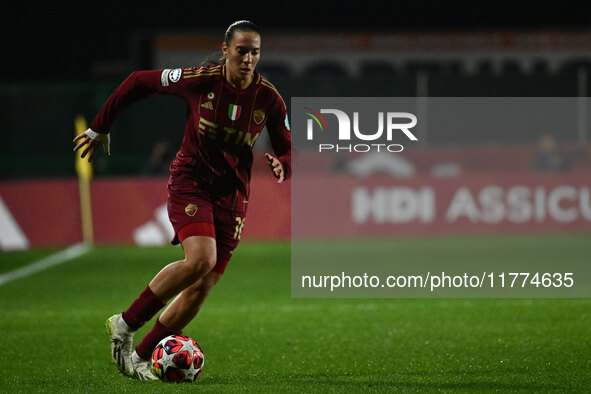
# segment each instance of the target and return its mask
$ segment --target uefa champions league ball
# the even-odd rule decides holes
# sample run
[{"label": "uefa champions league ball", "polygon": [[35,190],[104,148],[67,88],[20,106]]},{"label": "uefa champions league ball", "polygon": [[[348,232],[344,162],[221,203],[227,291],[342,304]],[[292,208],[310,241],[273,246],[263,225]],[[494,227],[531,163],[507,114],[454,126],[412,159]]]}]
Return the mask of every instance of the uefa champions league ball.
[{"label": "uefa champions league ball", "polygon": [[160,341],[153,351],[151,363],[152,371],[159,379],[165,382],[193,382],[199,377],[203,369],[204,361],[204,356],[200,348],[196,342],[189,337],[180,335],[171,335]]}]

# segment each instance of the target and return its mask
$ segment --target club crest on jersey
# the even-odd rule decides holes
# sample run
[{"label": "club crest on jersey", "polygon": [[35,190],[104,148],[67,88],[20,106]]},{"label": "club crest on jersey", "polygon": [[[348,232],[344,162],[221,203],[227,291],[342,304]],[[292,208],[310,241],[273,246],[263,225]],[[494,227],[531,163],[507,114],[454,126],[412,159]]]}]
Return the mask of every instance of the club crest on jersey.
[{"label": "club crest on jersey", "polygon": [[241,106],[232,104],[229,105],[228,115],[230,119],[234,121],[239,118],[241,111]]},{"label": "club crest on jersey", "polygon": [[215,96],[214,92],[209,92],[207,95],[207,99],[210,100],[212,100],[216,97]]},{"label": "club crest on jersey", "polygon": [[197,205],[190,203],[185,207],[185,211],[187,215],[193,217],[197,213],[198,209]]},{"label": "club crest on jersey", "polygon": [[265,116],[265,112],[262,110],[258,109],[253,112],[253,119],[257,125],[258,124],[259,124],[264,120]]}]

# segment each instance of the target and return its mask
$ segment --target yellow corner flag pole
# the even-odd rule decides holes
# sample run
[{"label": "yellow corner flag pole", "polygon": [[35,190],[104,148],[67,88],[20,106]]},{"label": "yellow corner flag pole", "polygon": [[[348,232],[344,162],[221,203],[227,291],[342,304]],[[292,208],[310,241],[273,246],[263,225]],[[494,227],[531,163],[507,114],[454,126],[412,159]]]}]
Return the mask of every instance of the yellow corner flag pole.
[{"label": "yellow corner flag pole", "polygon": [[[90,183],[93,173],[92,164],[85,159],[81,158],[82,149],[76,152],[75,168],[78,176],[80,203],[82,229],[82,233],[84,242],[91,245],[93,242],[93,229],[91,203]],[[75,127],[75,135],[77,136],[83,133],[87,130],[87,124],[85,118],[79,114],[75,119],[74,123]]]}]

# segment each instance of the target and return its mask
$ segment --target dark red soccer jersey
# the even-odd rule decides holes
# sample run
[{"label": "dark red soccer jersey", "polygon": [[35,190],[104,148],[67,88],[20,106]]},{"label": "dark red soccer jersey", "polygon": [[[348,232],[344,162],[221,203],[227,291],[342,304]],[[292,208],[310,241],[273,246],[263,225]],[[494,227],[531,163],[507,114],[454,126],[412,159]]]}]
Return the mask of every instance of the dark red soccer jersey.
[{"label": "dark red soccer jersey", "polygon": [[274,152],[283,166],[286,180],[291,175],[291,136],[285,103],[273,85],[255,71],[252,83],[245,89],[237,89],[226,81],[225,65],[211,66],[134,72],[117,88],[105,103],[91,125],[91,129],[100,133],[108,133],[114,120],[122,109],[136,101],[157,94],[171,94],[182,98],[189,104],[183,143],[172,164],[169,185],[180,184],[193,184],[212,193],[217,203],[230,208],[242,210],[242,200],[248,199],[253,157],[252,148],[266,124]]}]

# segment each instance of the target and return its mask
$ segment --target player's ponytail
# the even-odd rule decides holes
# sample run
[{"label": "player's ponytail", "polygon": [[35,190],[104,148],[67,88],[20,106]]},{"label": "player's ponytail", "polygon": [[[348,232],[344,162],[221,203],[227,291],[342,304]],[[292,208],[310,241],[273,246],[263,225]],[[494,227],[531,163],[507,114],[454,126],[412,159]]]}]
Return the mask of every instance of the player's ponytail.
[{"label": "player's ponytail", "polygon": [[[224,38],[224,43],[229,46],[234,37],[235,32],[252,32],[257,33],[260,37],[261,33],[260,30],[256,24],[247,20],[241,20],[235,22],[230,25],[226,31]],[[206,58],[201,64],[202,66],[224,64],[226,59],[223,55],[219,55],[219,52],[216,52],[215,54]]]}]

